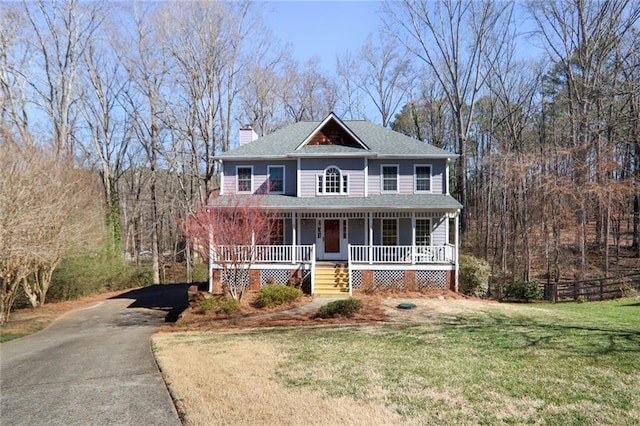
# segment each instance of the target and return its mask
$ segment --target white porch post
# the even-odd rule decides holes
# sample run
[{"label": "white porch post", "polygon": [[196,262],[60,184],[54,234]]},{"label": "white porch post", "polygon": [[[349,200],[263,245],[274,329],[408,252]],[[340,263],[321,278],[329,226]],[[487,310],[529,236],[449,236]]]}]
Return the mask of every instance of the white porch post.
[{"label": "white porch post", "polygon": [[416,216],[415,212],[412,212],[411,218],[412,228],[412,239],[411,260],[411,264],[413,265],[415,264],[416,254]]},{"label": "white porch post", "polygon": [[368,212],[368,246],[369,244],[368,252],[369,264],[373,264],[373,216],[372,212]]},{"label": "white porch post", "polygon": [[455,291],[458,292],[459,286],[459,210],[455,217],[454,225],[455,227],[455,239],[454,246],[455,254],[454,252],[455,266]]},{"label": "white porch post", "polygon": [[297,235],[297,218],[296,213],[292,213],[292,264],[296,264],[296,255]]}]

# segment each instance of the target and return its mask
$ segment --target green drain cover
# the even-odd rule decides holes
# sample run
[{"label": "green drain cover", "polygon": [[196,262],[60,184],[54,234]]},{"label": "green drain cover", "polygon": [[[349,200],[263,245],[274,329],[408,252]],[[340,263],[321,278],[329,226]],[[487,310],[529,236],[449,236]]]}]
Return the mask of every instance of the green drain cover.
[{"label": "green drain cover", "polygon": [[396,307],[399,309],[412,309],[416,308],[416,305],[412,303],[401,303]]}]

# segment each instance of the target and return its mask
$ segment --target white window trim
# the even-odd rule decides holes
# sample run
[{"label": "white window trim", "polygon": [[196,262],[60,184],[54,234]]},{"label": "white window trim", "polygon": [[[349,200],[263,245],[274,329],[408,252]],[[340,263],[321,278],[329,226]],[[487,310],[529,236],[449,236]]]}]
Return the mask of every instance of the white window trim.
[{"label": "white window trim", "polygon": [[[269,188],[268,187],[268,192],[272,194],[284,194],[286,191],[286,170],[284,165],[269,165],[267,168],[267,181]],[[282,191],[272,191],[269,184],[270,181],[271,171],[272,168],[278,168],[282,169]]]},{"label": "white window trim", "polygon": [[429,244],[427,244],[427,246],[431,246],[433,241],[433,222],[431,218],[415,218],[415,231],[414,240],[413,244],[416,246],[421,246],[423,245],[418,245],[418,240],[417,242],[418,236],[417,229],[418,229],[417,225],[418,221],[427,221],[428,223],[429,235]]},{"label": "white window trim", "polygon": [[[414,187],[414,193],[432,193],[433,183],[433,168],[432,164],[414,164],[414,171],[413,175]],[[429,190],[418,190],[417,187],[417,168],[419,167],[429,167]]]},{"label": "white window trim", "polygon": [[[350,181],[350,175],[345,173],[338,167],[334,165],[329,165],[322,172],[315,175],[315,181],[314,183],[315,187],[316,195],[325,195],[329,196],[342,195],[349,195]],[[338,170],[340,174],[339,183],[339,192],[326,193],[326,171],[332,168],[334,168]],[[322,177],[322,189],[320,192],[318,186],[318,177]],[[346,191],[343,191],[345,177],[347,180]]]},{"label": "white window trim", "polygon": [[393,246],[398,246],[399,236],[399,226],[398,219],[396,218],[384,218],[380,220],[380,244],[385,246],[384,241],[384,222],[387,221],[395,221],[396,225],[395,226],[396,231],[395,234],[395,245]]},{"label": "white window trim", "polygon": [[[399,164],[380,164],[380,193],[398,193],[400,189],[400,185],[399,172],[400,169]],[[384,190],[384,176],[383,169],[386,167],[394,167],[396,170],[395,178],[396,180],[396,190]]]},{"label": "white window trim", "polygon": [[[253,193],[254,183],[254,170],[252,165],[237,165],[236,168],[236,175],[235,173],[236,181],[236,193],[241,194],[246,194]],[[250,187],[251,187],[250,191],[240,191],[239,188],[239,169],[241,168],[247,168],[251,170],[251,178]]]}]

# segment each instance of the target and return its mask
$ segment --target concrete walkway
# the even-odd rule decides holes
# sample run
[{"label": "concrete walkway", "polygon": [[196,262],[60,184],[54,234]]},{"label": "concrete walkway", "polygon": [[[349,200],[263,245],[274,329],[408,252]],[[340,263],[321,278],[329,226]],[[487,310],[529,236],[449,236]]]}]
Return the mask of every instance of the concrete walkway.
[{"label": "concrete walkway", "polygon": [[172,401],[151,352],[150,338],[158,326],[168,320],[174,320],[187,304],[187,285],[165,285],[136,290],[113,299],[97,303],[86,308],[70,312],[54,322],[52,326],[36,334],[0,345],[0,424],[5,425],[181,425]]}]

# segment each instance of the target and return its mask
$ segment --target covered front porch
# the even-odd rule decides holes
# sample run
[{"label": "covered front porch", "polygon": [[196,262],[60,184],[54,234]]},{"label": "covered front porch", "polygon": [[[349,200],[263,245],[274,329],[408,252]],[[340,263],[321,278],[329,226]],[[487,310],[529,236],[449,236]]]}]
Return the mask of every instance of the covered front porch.
[{"label": "covered front porch", "polygon": [[345,261],[376,263],[407,263],[411,264],[430,263],[457,263],[457,254],[455,249],[458,245],[457,223],[458,219],[458,210],[451,211],[427,211],[315,212],[279,212],[278,216],[280,233],[275,239],[277,244],[288,245],[294,247],[315,245],[315,260],[324,261]]},{"label": "covered front porch", "polygon": [[210,267],[213,272],[240,251],[245,251],[245,258],[251,258],[252,285],[255,289],[269,282],[289,282],[293,279],[302,281],[307,292],[315,294],[321,280],[316,275],[318,261],[323,268],[328,264],[333,264],[342,271],[341,276],[348,274],[348,283],[344,279],[339,283],[337,277],[334,287],[339,288],[341,293],[352,294],[354,289],[364,289],[370,286],[388,288],[402,286],[409,288],[457,289],[458,241],[458,211],[397,212],[279,212],[276,219],[280,222],[278,235],[274,236],[274,244],[225,247],[212,254]]}]

